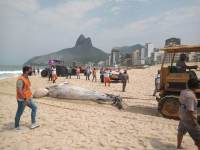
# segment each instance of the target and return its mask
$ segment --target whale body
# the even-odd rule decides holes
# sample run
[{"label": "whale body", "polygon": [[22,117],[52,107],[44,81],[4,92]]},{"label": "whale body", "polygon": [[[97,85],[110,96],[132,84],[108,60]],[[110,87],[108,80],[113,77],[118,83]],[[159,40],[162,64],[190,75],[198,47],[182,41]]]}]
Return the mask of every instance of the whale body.
[{"label": "whale body", "polygon": [[44,88],[40,88],[35,91],[33,95],[34,98],[39,98],[47,96],[50,97],[63,99],[84,100],[90,100],[95,101],[99,103],[109,103],[116,106],[120,109],[122,108],[122,99],[121,97],[109,94],[101,93],[93,90],[89,90],[84,88],[72,85],[71,85],[68,83],[63,83],[57,85],[51,86]]}]

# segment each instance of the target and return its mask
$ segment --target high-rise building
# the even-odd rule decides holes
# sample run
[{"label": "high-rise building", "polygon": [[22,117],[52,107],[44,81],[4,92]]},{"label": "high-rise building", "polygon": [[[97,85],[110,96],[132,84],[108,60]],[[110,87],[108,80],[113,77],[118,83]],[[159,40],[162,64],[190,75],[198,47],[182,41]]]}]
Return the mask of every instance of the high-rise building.
[{"label": "high-rise building", "polygon": [[153,52],[154,48],[153,44],[151,43],[146,43],[145,45],[147,52],[147,57],[151,57],[151,53]]},{"label": "high-rise building", "polygon": [[141,56],[140,54],[141,62],[140,62],[143,66],[145,63],[145,48],[142,48],[141,51]]},{"label": "high-rise building", "polygon": [[108,65],[111,66],[111,54],[108,59]]},{"label": "high-rise building", "polygon": [[132,64],[135,65],[141,65],[141,50],[137,49],[134,51],[133,50],[132,57]]},{"label": "high-rise building", "polygon": [[120,63],[120,59],[121,55],[120,57],[120,51],[116,49],[112,49],[111,52],[111,65],[115,66],[113,65],[119,65]]},{"label": "high-rise building", "polygon": [[200,61],[200,52],[191,52],[189,55],[189,61],[193,61],[198,62]]},{"label": "high-rise building", "polygon": [[154,47],[152,43],[146,43],[145,46],[146,50],[145,55],[145,64],[151,64],[152,62],[152,57],[151,59],[152,55],[153,51],[154,51]]},{"label": "high-rise building", "polygon": [[163,55],[160,53],[162,53],[158,48],[154,48],[154,50],[152,54],[151,59],[152,64],[159,64],[160,62],[160,55]]},{"label": "high-rise building", "polygon": [[[165,43],[165,47],[171,47],[181,45],[181,39],[179,38],[170,38],[166,40]],[[173,58],[175,63],[176,62],[177,62],[178,59],[179,61],[180,53],[176,53],[175,55],[171,53],[167,54],[166,53],[165,61],[166,63],[170,63]]]},{"label": "high-rise building", "polygon": [[178,45],[181,45],[181,39],[179,38],[170,38],[166,40],[165,43],[165,47],[170,47]]},{"label": "high-rise building", "polygon": [[196,52],[196,56],[195,54],[194,59],[196,62],[200,62],[200,52]]}]

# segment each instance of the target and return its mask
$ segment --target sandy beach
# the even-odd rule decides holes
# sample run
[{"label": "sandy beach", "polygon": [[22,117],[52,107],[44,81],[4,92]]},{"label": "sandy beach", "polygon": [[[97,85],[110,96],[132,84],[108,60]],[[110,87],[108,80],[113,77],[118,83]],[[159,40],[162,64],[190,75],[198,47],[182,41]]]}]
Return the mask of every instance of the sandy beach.
[{"label": "sandy beach", "polygon": [[[130,81],[127,86],[126,92],[121,92],[123,86],[119,83],[114,83],[109,87],[104,87],[104,85],[99,82],[94,83],[90,81],[86,81],[83,75],[79,81],[74,75],[71,79],[66,79],[63,77],[59,77],[55,84],[57,84],[68,81],[71,84],[98,91],[122,96],[123,97],[129,97],[132,99],[123,99],[126,106],[124,110],[118,110],[117,108],[110,105],[102,104],[98,104],[94,102],[73,100],[61,100],[47,97],[38,99],[34,99],[38,107],[37,121],[41,125],[39,128],[32,130],[29,129],[30,123],[30,109],[26,108],[20,122],[23,130],[17,131],[14,128],[14,119],[17,107],[15,88],[16,78],[0,80],[0,150],[73,150],[77,149],[102,150],[172,150],[176,149],[176,138],[178,121],[166,119],[159,115],[157,111],[157,102],[152,95],[154,87],[154,78],[159,66],[155,66],[144,69],[134,69],[128,70]],[[32,85],[32,91],[40,87],[44,87],[54,84],[47,79],[39,76],[32,76],[30,78]],[[184,137],[183,145],[186,150],[194,150],[195,148],[193,141],[188,134]]]}]

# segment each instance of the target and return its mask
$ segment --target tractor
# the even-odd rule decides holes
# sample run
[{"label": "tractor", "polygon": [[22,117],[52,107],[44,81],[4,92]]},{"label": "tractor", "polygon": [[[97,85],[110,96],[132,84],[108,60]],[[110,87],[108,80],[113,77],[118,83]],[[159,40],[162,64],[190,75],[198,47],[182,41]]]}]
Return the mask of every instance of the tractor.
[{"label": "tractor", "polygon": [[[161,66],[160,73],[160,88],[156,91],[159,92],[159,96],[155,97],[158,102],[158,109],[159,113],[163,116],[167,118],[174,119],[179,119],[179,114],[178,116],[180,103],[179,101],[179,97],[181,90],[186,89],[188,80],[192,78],[192,80],[197,80],[195,81],[199,83],[197,87],[194,91],[197,97],[198,101],[198,112],[199,114],[200,100],[200,81],[197,76],[197,72],[198,70],[189,69],[184,72],[179,72],[175,64],[176,57],[182,53],[186,54],[190,54],[191,52],[195,52],[200,52],[200,44],[199,46],[195,46],[177,45],[178,46],[166,47],[161,49],[161,51],[164,51],[164,55]],[[195,53],[194,57],[195,56],[197,56],[197,53]]]}]

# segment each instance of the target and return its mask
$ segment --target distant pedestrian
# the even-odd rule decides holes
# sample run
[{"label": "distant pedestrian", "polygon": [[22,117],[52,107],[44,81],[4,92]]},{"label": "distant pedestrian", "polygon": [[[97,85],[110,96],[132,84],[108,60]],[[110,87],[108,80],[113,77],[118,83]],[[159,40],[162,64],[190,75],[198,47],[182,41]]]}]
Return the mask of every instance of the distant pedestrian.
[{"label": "distant pedestrian", "polygon": [[198,148],[198,150],[200,150],[200,125],[198,124],[197,117],[197,102],[198,104],[197,98],[193,90],[194,88],[195,90],[195,84],[193,84],[193,80],[189,80],[187,84],[188,88],[189,89],[182,90],[180,94],[180,97],[179,102],[180,100],[179,115],[180,119],[178,128],[177,141],[177,149],[183,149],[181,145],[182,141],[184,135],[188,132],[195,144]]},{"label": "distant pedestrian", "polygon": [[104,83],[104,71],[103,66],[100,70],[100,77],[101,83]]},{"label": "distant pedestrian", "polygon": [[77,79],[80,79],[80,67],[77,67],[76,70]]},{"label": "distant pedestrian", "polygon": [[122,91],[125,92],[125,90],[127,82],[129,82],[129,77],[126,69],[124,72],[124,73],[121,74],[122,87]]},{"label": "distant pedestrian", "polygon": [[52,65],[49,69],[48,67],[48,73],[49,81],[52,81],[52,68],[53,70]]},{"label": "distant pedestrian", "polygon": [[52,71],[52,78],[54,84],[57,78],[56,67],[55,66],[51,67],[53,68]]},{"label": "distant pedestrian", "polygon": [[92,82],[95,81],[96,82],[97,81],[96,68],[93,68],[92,73],[93,79],[92,77]]},{"label": "distant pedestrian", "polygon": [[37,70],[38,76],[40,74],[40,70],[38,66]]},{"label": "distant pedestrian", "polygon": [[65,73],[66,76],[66,80],[68,77],[68,67],[66,67],[66,75]]},{"label": "distant pedestrian", "polygon": [[36,75],[35,67],[33,65],[32,70],[32,75]]},{"label": "distant pedestrian", "polygon": [[109,72],[110,72],[107,68],[106,71],[104,73],[104,82],[105,86],[106,86],[108,82],[108,86],[110,86],[110,79]]},{"label": "distant pedestrian", "polygon": [[70,78],[71,79],[72,72],[72,68],[70,67],[69,66],[68,71],[67,78]]},{"label": "distant pedestrian", "polygon": [[91,72],[90,67],[87,67],[85,71],[86,80],[90,80],[90,76]]}]

